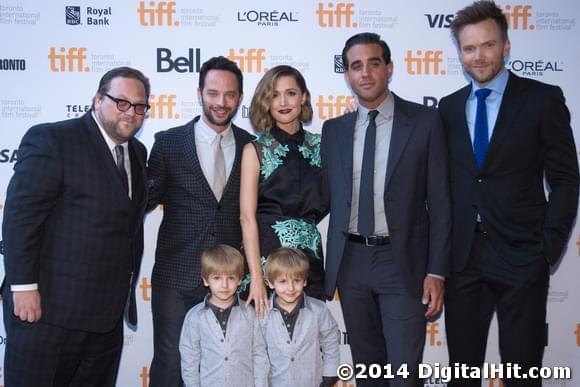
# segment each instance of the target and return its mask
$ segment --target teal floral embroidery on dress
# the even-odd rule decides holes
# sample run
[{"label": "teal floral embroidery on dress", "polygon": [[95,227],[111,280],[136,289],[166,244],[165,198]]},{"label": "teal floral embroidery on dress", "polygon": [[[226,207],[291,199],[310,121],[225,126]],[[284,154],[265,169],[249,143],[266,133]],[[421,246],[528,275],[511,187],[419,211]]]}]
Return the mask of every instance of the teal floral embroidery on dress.
[{"label": "teal floral embroidery on dress", "polygon": [[275,141],[275,139],[271,133],[265,132],[258,138],[257,142],[262,144],[262,163],[260,169],[261,174],[266,180],[283,162],[282,158],[286,156],[289,150],[287,145],[278,144],[274,147],[271,146]]},{"label": "teal floral embroidery on dress", "polygon": [[[248,273],[241,282],[240,286],[238,287],[237,292],[239,294],[246,291],[248,288],[251,282],[251,277],[250,273]],[[263,255],[260,259],[261,266],[263,272],[266,259]]]},{"label": "teal floral embroidery on dress", "polygon": [[313,134],[307,131],[304,131],[305,137],[304,143],[298,147],[299,151],[305,159],[309,160],[309,164],[314,167],[321,167],[320,146],[321,138],[319,135]]},{"label": "teal floral embroidery on dress", "polygon": [[302,249],[307,248],[311,250],[317,259],[321,259],[318,255],[318,248],[321,242],[321,237],[316,226],[303,220],[295,219],[290,219],[283,221],[278,221],[271,226],[274,230],[279,240],[281,245],[285,247],[298,248]]}]

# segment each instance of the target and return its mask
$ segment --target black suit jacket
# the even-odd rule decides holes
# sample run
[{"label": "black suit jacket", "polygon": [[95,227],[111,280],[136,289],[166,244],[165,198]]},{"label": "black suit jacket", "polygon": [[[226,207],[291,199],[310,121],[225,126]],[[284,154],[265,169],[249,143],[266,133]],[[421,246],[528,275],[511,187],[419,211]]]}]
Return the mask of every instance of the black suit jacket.
[{"label": "black suit jacket", "polygon": [[[442,99],[439,108],[447,134],[448,146],[450,154],[454,225],[453,246],[453,269],[460,272],[467,265],[474,232],[477,213],[479,213],[488,233],[491,242],[501,256],[513,265],[525,265],[537,259],[547,258],[552,264],[557,261],[565,247],[577,208],[578,198],[578,166],[576,152],[570,124],[570,115],[560,88],[510,74],[482,171],[477,168],[465,113],[466,101],[472,89],[469,85]],[[549,198],[546,202],[543,180],[544,174],[549,185]]]},{"label": "black suit jacket", "polygon": [[[80,118],[34,126],[24,135],[18,151],[18,160],[8,187],[3,223],[3,231],[6,277],[6,285],[38,283],[41,299],[42,321],[62,327],[92,332],[109,332],[119,321],[127,304],[128,292],[133,289],[139,270],[143,246],[143,216],[147,201],[145,172],[146,149],[137,139],[131,139],[129,143],[132,183],[132,200],[125,192],[112,155],[90,112]],[[134,295],[131,291],[129,309],[129,322],[136,325],[137,319]]]},{"label": "black suit jacket", "polygon": [[148,164],[148,171],[150,183],[149,207],[154,208],[160,202],[163,206],[163,218],[159,231],[152,278],[152,285],[180,289],[193,289],[201,283],[200,255],[204,250],[217,244],[225,244],[240,249],[242,239],[240,223],[239,196],[240,182],[241,154],[244,146],[254,137],[244,130],[232,125],[236,143],[236,153],[233,166],[220,201],[217,201],[202,171],[196,151],[194,132],[194,124],[201,118],[198,116],[187,124],[157,133]]},{"label": "black suit jacket", "polygon": [[[447,276],[449,271],[451,222],[451,206],[449,188],[447,153],[443,129],[436,110],[403,100],[395,95],[393,125],[386,174],[384,194],[385,209],[391,240],[394,258],[399,266],[407,289],[411,294],[418,295],[422,293],[422,281],[427,273]],[[349,223],[352,192],[353,148],[353,139],[356,117],[355,112],[325,122],[322,129],[322,149],[323,165],[326,170],[326,182],[330,197],[330,217],[327,244],[325,287],[327,298],[333,296],[347,236]]]}]

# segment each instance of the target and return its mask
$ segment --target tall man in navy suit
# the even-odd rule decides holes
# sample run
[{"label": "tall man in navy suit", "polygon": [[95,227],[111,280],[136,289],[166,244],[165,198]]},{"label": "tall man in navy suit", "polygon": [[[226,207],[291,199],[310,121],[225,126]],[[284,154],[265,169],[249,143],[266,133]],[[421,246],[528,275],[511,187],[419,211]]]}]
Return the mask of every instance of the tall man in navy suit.
[{"label": "tall man in navy suit", "polygon": [[123,343],[123,310],[127,311],[128,322],[137,324],[134,288],[140,265],[143,246],[143,217],[147,201],[145,161],[146,149],[134,136],[142,125],[147,111],[150,86],[147,78],[139,70],[123,67],[111,70],[102,77],[90,111],[80,118],[34,126],[23,137],[13,175],[8,187],[3,222],[3,235],[5,247],[4,321],[8,336],[5,357],[5,385],[14,387],[87,386],[114,386]]},{"label": "tall man in navy suit", "polygon": [[[441,100],[439,106],[447,136],[450,155],[454,226],[452,248],[452,274],[447,283],[445,316],[450,362],[479,367],[484,363],[489,326],[493,315],[497,311],[499,330],[499,346],[502,363],[519,364],[525,372],[529,367],[541,365],[546,338],[546,306],[549,277],[549,265],[557,262],[566,245],[577,208],[579,182],[577,156],[570,124],[570,115],[560,88],[518,76],[506,70],[504,64],[510,50],[505,14],[491,1],[478,1],[458,12],[451,26],[465,72],[471,79],[470,84]],[[506,379],[506,385],[541,386],[541,380],[524,380]],[[481,386],[481,380],[453,380],[455,386]],[[544,176],[549,186],[548,201],[544,192]]]},{"label": "tall man in navy suit", "polygon": [[232,124],[243,95],[243,76],[236,63],[224,57],[214,57],[204,63],[199,74],[199,86],[197,93],[203,109],[201,115],[184,125],[158,133],[150,156],[148,170],[151,187],[149,204],[153,207],[160,203],[164,206],[163,220],[160,227],[152,278],[152,306],[154,333],[154,355],[150,370],[150,387],[181,387],[179,344],[180,332],[187,310],[203,300],[207,291],[201,280],[200,255],[206,248],[219,244],[225,244],[240,249],[242,238],[239,217],[240,158],[242,149],[252,138],[250,134]]},{"label": "tall man in navy suit", "polygon": [[[448,274],[451,221],[446,144],[438,115],[435,110],[403,100],[388,90],[388,83],[393,71],[389,47],[376,33],[360,33],[348,39],[342,53],[346,79],[360,102],[358,111],[325,122],[322,131],[322,150],[330,201],[330,213],[326,265],[326,293],[330,298],[338,288],[354,363],[392,364],[393,373],[407,371],[412,374],[406,379],[399,373],[390,384],[396,386],[419,386],[417,367],[421,360],[425,341],[426,319],[439,313],[443,304],[444,279]],[[358,379],[357,385],[387,385],[386,380]]]}]

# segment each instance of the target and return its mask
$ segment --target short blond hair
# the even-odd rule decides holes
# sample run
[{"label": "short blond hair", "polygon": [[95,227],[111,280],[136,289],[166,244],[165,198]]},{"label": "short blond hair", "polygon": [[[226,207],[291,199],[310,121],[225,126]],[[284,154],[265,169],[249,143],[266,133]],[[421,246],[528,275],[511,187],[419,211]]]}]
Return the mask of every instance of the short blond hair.
[{"label": "short blond hair", "polygon": [[301,278],[307,281],[309,269],[309,261],[305,254],[300,250],[286,247],[282,247],[269,255],[264,268],[266,278],[268,282],[273,283],[278,278],[283,275],[288,275],[297,278]]},{"label": "short blond hair", "polygon": [[201,276],[206,280],[213,274],[236,274],[240,280],[244,275],[244,259],[240,252],[231,246],[221,244],[209,248],[204,251],[201,256]]}]

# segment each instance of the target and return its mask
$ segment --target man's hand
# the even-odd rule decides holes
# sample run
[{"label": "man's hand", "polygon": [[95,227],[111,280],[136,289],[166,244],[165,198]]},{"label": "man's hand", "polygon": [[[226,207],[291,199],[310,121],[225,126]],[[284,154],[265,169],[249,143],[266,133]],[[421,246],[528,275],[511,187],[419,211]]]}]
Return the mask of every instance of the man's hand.
[{"label": "man's hand", "polygon": [[40,294],[38,290],[32,290],[30,291],[21,291],[13,292],[14,314],[19,317],[23,321],[27,321],[31,323],[38,321],[41,317],[42,313],[41,308],[41,301]]},{"label": "man's hand", "polygon": [[423,286],[423,290],[422,303],[428,306],[425,316],[428,319],[435,316],[441,312],[443,304],[444,296],[444,280],[431,276],[426,276],[424,280]]}]

